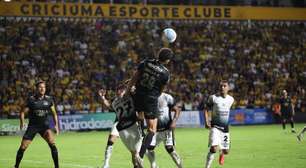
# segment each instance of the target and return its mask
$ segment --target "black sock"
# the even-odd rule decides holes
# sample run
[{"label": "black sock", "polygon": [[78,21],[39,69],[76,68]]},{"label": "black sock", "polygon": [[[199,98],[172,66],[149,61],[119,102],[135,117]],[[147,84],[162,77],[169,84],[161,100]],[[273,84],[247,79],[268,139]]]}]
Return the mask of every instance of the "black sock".
[{"label": "black sock", "polygon": [[154,135],[154,133],[152,132],[148,132],[148,133],[145,137],[140,150],[139,155],[142,159],[143,158],[145,153],[146,153],[147,148],[149,147],[152,141],[152,139]]},{"label": "black sock", "polygon": [[282,126],[285,131],[286,128],[286,123],[284,122],[282,122]]},{"label": "black sock", "polygon": [[291,121],[290,120],[291,128],[294,129],[294,123],[295,122]]},{"label": "black sock", "polygon": [[55,168],[59,168],[58,155],[58,151],[55,145],[56,144],[49,144],[49,145],[51,152]]},{"label": "black sock", "polygon": [[108,141],[107,144],[107,146],[112,146],[113,144],[113,142],[112,141]]},{"label": "black sock", "polygon": [[13,167],[18,168],[21,161],[23,157],[24,151],[26,150],[19,148],[19,150],[17,152],[15,166]]}]

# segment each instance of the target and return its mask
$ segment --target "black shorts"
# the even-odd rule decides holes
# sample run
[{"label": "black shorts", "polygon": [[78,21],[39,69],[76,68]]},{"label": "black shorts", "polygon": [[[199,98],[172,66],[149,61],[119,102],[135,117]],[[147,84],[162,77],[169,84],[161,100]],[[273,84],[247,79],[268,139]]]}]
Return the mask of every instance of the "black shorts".
[{"label": "black shorts", "polygon": [[145,96],[143,95],[138,95],[136,94],[133,96],[134,100],[135,107],[137,112],[144,112],[146,120],[147,119],[154,119],[158,117],[159,116],[158,105],[158,98]]},{"label": "black shorts", "polygon": [[28,127],[24,135],[23,134],[23,139],[29,140],[33,140],[36,134],[39,133],[43,138],[44,133],[49,129],[50,129],[50,127],[44,126],[28,126]]},{"label": "black shorts", "polygon": [[283,112],[281,113],[282,119],[291,119],[293,116],[294,115],[290,112]]}]

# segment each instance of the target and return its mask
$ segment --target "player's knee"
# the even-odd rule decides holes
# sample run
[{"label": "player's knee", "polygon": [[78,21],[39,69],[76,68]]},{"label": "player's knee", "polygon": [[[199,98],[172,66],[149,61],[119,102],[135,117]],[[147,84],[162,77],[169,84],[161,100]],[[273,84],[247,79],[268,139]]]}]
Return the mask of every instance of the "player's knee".
[{"label": "player's knee", "polygon": [[153,151],[155,148],[155,146],[150,145],[147,149],[151,151]]},{"label": "player's knee", "polygon": [[25,150],[27,149],[28,145],[22,144],[20,147],[20,149]]},{"label": "player's knee", "polygon": [[135,151],[131,150],[130,152],[132,156],[133,157],[137,155],[137,151]]},{"label": "player's knee", "polygon": [[113,135],[109,135],[108,142],[110,142],[114,143],[116,141],[117,137],[118,136]]},{"label": "player's knee", "polygon": [[172,146],[165,146],[166,151],[170,154],[171,153],[174,151],[174,147]]},{"label": "player's knee", "polygon": [[216,153],[217,151],[217,149],[215,147],[211,147],[210,150],[211,153]]},{"label": "player's knee", "polygon": [[228,153],[229,155],[229,150],[222,150],[223,154],[227,155]]},{"label": "player's knee", "polygon": [[20,149],[25,150],[28,148],[29,144],[27,143],[23,143],[20,145]]},{"label": "player's knee", "polygon": [[152,133],[155,134],[156,132],[156,128],[150,127],[147,128],[148,133]]}]

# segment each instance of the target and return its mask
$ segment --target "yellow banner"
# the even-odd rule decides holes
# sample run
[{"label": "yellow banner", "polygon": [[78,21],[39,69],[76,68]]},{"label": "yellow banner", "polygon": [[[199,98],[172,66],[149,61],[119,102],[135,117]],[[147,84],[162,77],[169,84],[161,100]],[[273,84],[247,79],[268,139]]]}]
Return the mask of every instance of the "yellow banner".
[{"label": "yellow banner", "polygon": [[19,16],[58,17],[81,17],[104,18],[118,18],[149,19],[215,19],[238,20],[306,20],[306,8],[283,8],[261,7],[237,7],[203,6],[179,6],[157,5],[121,5],[99,4],[64,3],[29,3],[7,2],[0,2],[0,16]]}]

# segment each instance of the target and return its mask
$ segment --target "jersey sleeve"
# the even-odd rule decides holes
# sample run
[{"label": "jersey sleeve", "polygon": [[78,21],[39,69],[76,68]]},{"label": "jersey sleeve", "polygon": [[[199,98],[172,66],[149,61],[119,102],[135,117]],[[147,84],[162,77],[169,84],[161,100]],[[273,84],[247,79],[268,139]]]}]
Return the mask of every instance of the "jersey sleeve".
[{"label": "jersey sleeve", "polygon": [[170,73],[167,71],[166,71],[163,76],[162,80],[161,81],[162,84],[165,85],[168,83],[169,83],[170,79]]},{"label": "jersey sleeve", "polygon": [[207,110],[212,108],[213,106],[213,95],[212,95],[210,96],[209,96],[204,104],[204,108],[207,109]]},{"label": "jersey sleeve", "polygon": [[168,94],[167,99],[168,106],[170,109],[174,107],[176,103],[174,98],[170,95],[169,96]]}]

